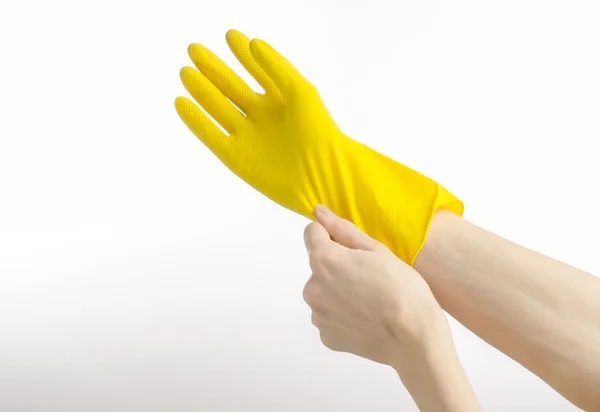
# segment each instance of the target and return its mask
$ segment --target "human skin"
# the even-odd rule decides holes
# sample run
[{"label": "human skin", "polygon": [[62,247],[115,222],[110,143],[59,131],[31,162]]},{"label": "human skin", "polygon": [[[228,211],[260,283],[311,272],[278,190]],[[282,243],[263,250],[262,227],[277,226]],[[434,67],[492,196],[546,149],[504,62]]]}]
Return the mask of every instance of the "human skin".
[{"label": "human skin", "polygon": [[[600,289],[599,280],[578,270],[513,244],[447,213],[437,213],[429,233],[429,239],[414,265],[425,278],[446,310],[473,331],[542,378],[573,403],[588,410],[598,410],[600,392],[598,340]],[[228,39],[240,61],[263,87],[267,93],[259,96],[239,77],[214,57],[206,58],[208,51],[197,47],[190,49],[197,66],[206,78],[192,69],[182,71],[182,77],[206,112],[229,132],[237,128],[236,124],[247,121],[230,102],[234,103],[246,114],[250,114],[253,107],[262,110],[257,102],[278,89],[290,97],[283,102],[296,102],[297,111],[286,110],[286,116],[278,117],[281,122],[266,121],[254,124],[245,135],[260,138],[233,156],[229,145],[247,141],[243,138],[228,139],[196,105],[189,100],[178,98],[178,110],[194,133],[222,160],[243,159],[251,166],[244,170],[263,170],[260,179],[250,179],[253,187],[271,187],[266,194],[279,203],[306,216],[317,196],[312,192],[298,208],[297,181],[316,181],[299,172],[291,178],[279,179],[286,168],[258,169],[276,159],[287,167],[299,152],[306,158],[312,157],[305,144],[291,145],[292,139],[280,139],[291,131],[306,138],[306,142],[319,142],[315,134],[326,140],[340,133],[313,89],[288,61],[260,40],[250,40],[238,32],[228,32]],[[301,147],[300,151],[262,152],[256,148],[274,149],[270,142],[278,142],[278,148]],[[402,243],[404,225],[397,225],[393,240]],[[365,181],[373,182],[369,167],[353,167],[361,173],[366,170]],[[325,170],[327,176],[335,176],[336,168],[318,167],[314,170]],[[365,216],[374,216],[382,211],[362,208]],[[308,91],[308,99],[298,98],[298,88]],[[316,108],[320,108],[319,122],[314,121]],[[331,200],[344,203],[344,198],[339,196]]]},{"label": "human skin", "polygon": [[441,211],[434,216],[425,245],[415,261],[414,267],[427,282],[442,308],[474,333],[534,373],[576,406],[589,412],[600,411],[600,279],[587,273],[518,245],[483,229],[449,212]]},{"label": "human skin", "polygon": [[396,257],[386,246],[371,238],[348,221],[340,218],[323,206],[317,206],[315,213],[317,221],[308,225],[305,231],[305,238],[312,274],[304,289],[304,298],[312,310],[312,322],[319,330],[321,339],[325,346],[333,350],[351,353],[394,368],[421,411],[450,412],[482,411],[457,356],[446,317],[423,278],[411,267]]}]

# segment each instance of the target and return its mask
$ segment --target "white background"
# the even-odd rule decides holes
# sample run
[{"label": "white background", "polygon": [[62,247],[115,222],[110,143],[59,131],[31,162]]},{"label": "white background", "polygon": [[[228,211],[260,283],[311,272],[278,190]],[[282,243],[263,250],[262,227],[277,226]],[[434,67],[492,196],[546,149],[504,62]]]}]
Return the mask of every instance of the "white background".
[{"label": "white background", "polygon": [[[596,235],[600,230],[598,203],[600,113],[600,4],[595,1],[473,1],[409,0],[396,1],[109,1],[3,1],[0,6],[0,412],[308,411],[415,411],[414,403],[391,370],[349,355],[330,352],[321,345],[300,292],[310,273],[301,236],[306,220],[272,203],[229,172],[183,125],[172,106],[175,96],[186,93],[178,78],[179,67],[191,64],[185,51],[190,42],[201,42],[241,72],[224,40],[225,30],[235,28],[271,42],[315,84],[344,133],[438,180],[466,202],[466,218],[510,239],[594,273],[600,273]],[[569,411],[576,410],[527,371],[453,322],[453,331],[461,359],[486,411]]]}]

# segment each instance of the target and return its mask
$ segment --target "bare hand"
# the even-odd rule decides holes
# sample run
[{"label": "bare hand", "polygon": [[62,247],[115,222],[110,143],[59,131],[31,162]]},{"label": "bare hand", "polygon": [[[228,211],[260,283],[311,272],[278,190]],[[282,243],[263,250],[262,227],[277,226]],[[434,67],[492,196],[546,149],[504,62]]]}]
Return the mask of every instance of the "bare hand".
[{"label": "bare hand", "polygon": [[350,353],[397,368],[416,350],[422,352],[433,346],[452,342],[446,318],[424,279],[415,270],[395,256],[386,246],[368,236],[350,222],[340,218],[323,206],[317,206],[315,213],[317,220],[306,227],[305,241],[313,273],[304,289],[304,299],[312,310],[312,322],[319,329],[322,342],[329,349]]}]

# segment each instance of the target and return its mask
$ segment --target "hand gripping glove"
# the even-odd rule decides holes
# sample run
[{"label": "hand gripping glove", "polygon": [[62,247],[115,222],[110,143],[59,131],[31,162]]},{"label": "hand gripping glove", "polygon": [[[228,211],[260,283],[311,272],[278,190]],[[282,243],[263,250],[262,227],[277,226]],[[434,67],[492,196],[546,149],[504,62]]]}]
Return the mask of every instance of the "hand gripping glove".
[{"label": "hand gripping glove", "polygon": [[227,133],[222,132],[196,104],[184,97],[178,97],[175,102],[176,111],[187,126],[230,170],[257,190],[279,204],[311,219],[316,205],[323,204],[340,216],[351,221],[368,234],[388,246],[400,258],[412,266],[425,241],[429,225],[436,210],[442,207],[462,216],[463,203],[436,182],[348,137],[341,132],[327,110],[314,86],[271,46],[259,39],[250,40],[239,31],[229,30],[226,35],[227,42],[234,55],[263,88],[264,94],[255,93],[237,74],[206,48],[197,44],[189,45],[188,52],[197,69],[189,67],[182,68],[180,75],[186,89],[197,102]]}]

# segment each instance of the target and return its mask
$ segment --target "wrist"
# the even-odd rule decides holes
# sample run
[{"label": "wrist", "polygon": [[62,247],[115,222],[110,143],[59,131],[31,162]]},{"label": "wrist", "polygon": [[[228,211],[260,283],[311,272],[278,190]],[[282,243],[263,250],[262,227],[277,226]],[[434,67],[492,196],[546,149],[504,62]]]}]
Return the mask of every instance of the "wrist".
[{"label": "wrist", "polygon": [[[354,210],[346,210],[342,217],[350,220],[372,237],[386,245],[400,259],[412,266],[416,256],[422,248],[432,217],[437,210],[447,210],[459,215],[463,214],[463,203],[434,180],[386,156],[367,146],[344,135],[343,154],[343,170],[354,187],[353,190],[346,190],[346,194],[351,197],[343,204],[354,206]],[[370,196],[355,196],[366,191]],[[398,204],[398,199],[406,199],[402,204]],[[364,172],[367,164],[368,173]],[[371,213],[375,209],[379,213]]]},{"label": "wrist", "polygon": [[454,347],[451,337],[445,336],[438,334],[441,338],[437,339],[428,337],[420,340],[413,340],[410,342],[403,342],[403,345],[397,345],[398,349],[394,356],[390,365],[397,373],[401,374],[404,372],[409,371],[416,366],[420,368],[433,368],[439,360],[443,360],[456,353]]},{"label": "wrist", "polygon": [[403,384],[411,395],[420,410],[426,412],[461,412],[482,411],[452,343],[451,342],[422,348],[418,351],[412,352],[410,357],[405,357],[403,361],[394,367]]},{"label": "wrist", "polygon": [[395,340],[391,346],[396,349],[392,357],[391,365],[398,373],[407,368],[411,368],[416,363],[424,365],[441,354],[454,353],[454,347],[451,332],[447,320],[443,311],[433,295],[423,296],[419,299],[421,305],[418,309],[416,316],[412,316],[408,319],[401,317],[394,322],[391,326]]}]

